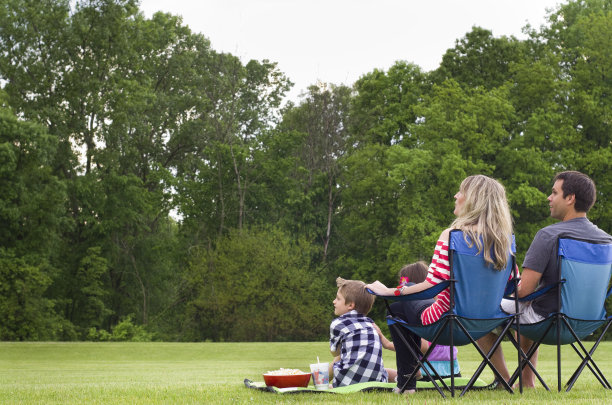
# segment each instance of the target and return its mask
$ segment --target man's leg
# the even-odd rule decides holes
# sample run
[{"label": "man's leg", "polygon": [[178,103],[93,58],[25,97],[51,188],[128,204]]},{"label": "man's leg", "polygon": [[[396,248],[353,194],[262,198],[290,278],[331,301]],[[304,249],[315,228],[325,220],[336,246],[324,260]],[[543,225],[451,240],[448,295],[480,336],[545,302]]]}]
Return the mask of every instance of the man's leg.
[{"label": "man's leg", "polygon": [[[522,383],[524,388],[535,388],[535,374],[532,369],[527,365],[522,372]],[[534,342],[530,339],[526,337],[521,335],[521,348],[526,355]],[[537,368],[537,364],[538,356],[539,349],[531,356],[530,361],[535,368]]]},{"label": "man's leg", "polygon": [[[535,312],[531,306],[531,302],[524,303],[519,301],[519,311],[521,314],[519,320],[520,324],[529,324],[538,322],[544,319],[543,317]],[[522,372],[522,383],[524,388],[535,388],[535,374],[529,366],[526,366]],[[514,301],[503,299],[501,305],[503,310],[508,313],[515,313]],[[526,355],[534,342],[530,339],[522,335],[521,336],[521,348]],[[529,360],[535,368],[537,368],[537,364],[539,349],[534,352],[534,353]]]},{"label": "man's leg", "polygon": [[[531,301],[523,304],[520,310],[522,313],[519,320],[520,324],[530,324],[542,321],[544,317],[536,313],[531,305]],[[535,388],[535,382],[536,376],[533,370],[528,365],[522,370],[523,386],[526,388]],[[533,340],[521,335],[521,348],[526,355],[533,344]],[[537,364],[539,349],[534,352],[534,354],[529,359],[535,369],[537,368]]]}]

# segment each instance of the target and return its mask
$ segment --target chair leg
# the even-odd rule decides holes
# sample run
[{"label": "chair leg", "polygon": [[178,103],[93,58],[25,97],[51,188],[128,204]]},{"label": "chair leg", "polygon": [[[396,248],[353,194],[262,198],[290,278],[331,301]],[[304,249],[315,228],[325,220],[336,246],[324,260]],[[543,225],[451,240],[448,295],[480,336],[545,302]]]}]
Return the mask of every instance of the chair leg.
[{"label": "chair leg", "polygon": [[569,392],[585,367],[588,367],[605,389],[612,389],[612,387],[593,359],[592,356],[612,322],[612,320],[607,322],[605,327],[598,339],[588,352],[582,343],[578,338],[570,327],[571,332],[575,337],[580,347],[585,355],[583,356],[581,352],[577,349],[575,345],[571,344],[572,347],[578,355],[578,356],[582,358],[582,362],[576,370],[566,385],[566,392]]},{"label": "chair leg", "polygon": [[[428,378],[435,384],[435,381],[439,381],[443,385],[446,390],[452,391],[443,379],[439,374],[434,366],[429,362],[428,358],[431,353],[435,347],[437,339],[439,335],[437,335],[433,340],[429,348],[426,352],[422,357],[420,365],[426,373]],[[430,374],[430,370],[435,375]]]},{"label": "chair leg", "polygon": [[[602,385],[605,389],[612,389],[612,387],[601,370],[599,368],[592,357],[594,353],[606,332],[612,323],[612,319],[606,323],[605,327],[598,339],[593,345],[590,350],[587,350],[565,317],[561,317],[558,322],[554,323],[557,328],[557,363],[558,385],[558,391],[561,392],[561,345],[559,340],[560,334],[559,329],[560,322],[564,322],[567,331],[571,333],[575,342],[570,344],[576,353],[581,359],[581,363],[565,385],[567,393],[570,391],[585,367],[588,368]],[[519,366],[510,379],[509,383],[513,384],[524,368],[528,366],[531,368],[542,384],[549,392],[550,390],[533,365],[529,360],[540,345],[544,337],[549,333],[550,325],[542,335],[541,333],[542,338],[531,346],[526,354],[518,345],[515,339],[510,335],[510,339],[519,352],[520,356]]]},{"label": "chair leg", "polygon": [[571,346],[579,357],[583,360],[582,361],[579,366],[574,372],[566,384],[566,392],[569,392],[578,378],[582,372],[585,366],[589,369],[604,388],[608,389],[612,389],[612,388],[602,372],[592,358],[592,354],[594,353],[596,346],[594,345],[588,353],[582,354],[574,344],[571,344]]},{"label": "chair leg", "polygon": [[504,386],[504,387],[508,392],[513,393],[512,389],[499,372],[491,362],[490,357],[497,349],[510,327],[508,323],[487,354],[485,354],[462,324],[458,322],[458,325],[462,330],[470,339],[471,342],[483,359],[476,371],[468,383],[461,392],[460,396],[463,396],[473,385],[483,371],[485,366],[488,365],[491,369],[496,377]]},{"label": "chair leg", "polygon": [[[391,324],[388,328],[396,328],[397,335],[413,357],[416,359],[417,364],[413,372],[408,375],[406,381],[402,387],[400,387],[400,392],[404,391],[406,386],[411,379],[415,376],[419,369],[419,368],[423,368],[428,376],[430,377],[434,386],[440,395],[444,398],[446,397],[442,390],[436,382],[434,378],[431,378],[431,375],[427,369],[423,367],[423,362],[421,361],[419,353],[417,353],[407,340],[405,336],[401,332],[402,326],[395,324]],[[445,387],[447,390],[448,388],[446,384],[439,376],[433,367],[427,362]]]},{"label": "chair leg", "polygon": [[[562,391],[561,390],[561,366],[561,345],[559,341],[560,337],[560,333],[558,330],[557,335],[557,368],[558,392]],[[558,329],[559,331],[559,327],[558,325]]]},{"label": "chair leg", "polygon": [[533,356],[540,345],[541,341],[534,342],[526,354],[523,350],[518,344],[515,338],[510,334],[508,334],[511,341],[517,350],[520,358],[519,364],[517,368],[512,375],[509,380],[509,385],[513,385],[517,379],[522,375],[523,369],[527,366],[529,366],[544,388],[548,391],[550,391],[550,389],[529,359]]},{"label": "chair leg", "polygon": [[[516,328],[516,343],[514,342],[514,338],[510,332],[508,335],[510,339],[516,347],[521,348],[524,342],[521,337],[520,330],[520,314],[519,309],[518,300],[515,300],[515,315],[513,321]],[[522,396],[523,393],[524,385],[523,376],[522,372],[518,374],[519,386],[519,391]],[[518,349],[517,352],[517,364],[520,368],[522,357],[522,350]],[[514,288],[519,288],[516,284]]]},{"label": "chair leg", "polygon": [[551,390],[537,371],[535,367],[530,360],[535,353],[539,347],[543,339],[549,332],[555,324],[555,322],[551,322],[542,334],[540,340],[534,341],[526,354],[518,344],[516,340],[510,335],[508,335],[513,344],[517,348],[519,355],[519,359],[522,358],[517,368],[511,377],[509,381],[510,385],[514,384],[517,378],[522,375],[523,370],[527,365],[531,369],[534,374],[538,379],[544,388],[548,391]]},{"label": "chair leg", "polygon": [[480,364],[475,372],[472,376],[468,383],[461,392],[460,396],[462,396],[471,388],[482,372],[487,364],[495,374],[496,380],[500,381],[508,392],[513,393],[513,391],[511,387],[499,373],[489,360],[489,359],[492,354],[497,348],[499,344],[493,346],[491,350],[486,354],[480,349],[476,343],[473,343],[477,350],[484,359]]}]

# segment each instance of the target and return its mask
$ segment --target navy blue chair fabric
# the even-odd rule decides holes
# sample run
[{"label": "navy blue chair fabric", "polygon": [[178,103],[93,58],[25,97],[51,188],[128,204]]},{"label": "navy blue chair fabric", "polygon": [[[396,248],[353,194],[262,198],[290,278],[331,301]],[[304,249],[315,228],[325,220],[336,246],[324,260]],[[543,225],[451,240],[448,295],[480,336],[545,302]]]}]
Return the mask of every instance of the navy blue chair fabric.
[{"label": "navy blue chair fabric", "polygon": [[[465,240],[463,232],[456,230],[450,232],[449,243],[450,279],[419,293],[399,296],[382,296],[390,312],[389,301],[419,300],[434,297],[446,288],[450,286],[451,309],[437,321],[430,325],[410,324],[390,314],[387,318],[388,327],[404,327],[432,343],[429,350],[418,362],[421,367],[428,363],[427,357],[436,344],[447,345],[452,354],[453,347],[473,344],[484,359],[481,364],[461,393],[463,395],[470,389],[488,363],[499,380],[501,377],[490,362],[490,357],[510,328],[514,317],[501,311],[500,304],[505,292],[515,264],[514,255],[510,255],[506,268],[498,271],[486,263],[482,253],[478,254],[475,244]],[[475,342],[501,325],[504,329],[489,353],[482,352]],[[449,387],[437,376],[428,375],[434,383],[439,393],[444,397],[443,390],[434,382],[438,381],[454,396],[454,380],[451,375],[451,387]],[[420,358],[419,353],[412,353],[416,358]],[[514,238],[511,252],[515,251]],[[506,389],[512,393],[511,388],[506,384]]]},{"label": "navy blue chair fabric", "polygon": [[[605,302],[611,291],[608,287],[612,273],[612,244],[605,244],[589,241],[566,238],[559,238],[557,243],[558,261],[561,270],[557,284],[546,286],[546,291],[558,285],[557,296],[559,311],[551,314],[542,321],[532,324],[520,324],[520,333],[535,342],[527,354],[521,352],[522,362],[509,381],[511,385],[516,379],[520,370],[527,366],[531,367],[537,377],[545,388],[550,389],[528,360],[541,344],[557,345],[557,364],[558,392],[562,389],[561,376],[561,346],[570,344],[582,360],[579,366],[566,384],[566,392],[571,389],[586,365],[605,388],[612,389],[606,378],[591,357],[609,327],[612,317],[606,317]],[[589,351],[585,349],[582,340],[603,326],[602,331]],[[534,299],[536,295],[543,294],[541,289],[530,295],[520,299],[522,301],[529,301]]]}]

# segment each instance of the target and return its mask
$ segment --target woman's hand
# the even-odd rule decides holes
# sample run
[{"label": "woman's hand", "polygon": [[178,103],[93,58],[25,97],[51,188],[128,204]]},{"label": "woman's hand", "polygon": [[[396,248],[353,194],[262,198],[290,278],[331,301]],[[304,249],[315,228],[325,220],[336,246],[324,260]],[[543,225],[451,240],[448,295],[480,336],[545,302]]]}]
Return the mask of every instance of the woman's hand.
[{"label": "woman's hand", "polygon": [[366,287],[376,294],[381,295],[393,295],[393,291],[394,289],[386,287],[386,286],[379,281],[378,280],[373,283],[369,284],[366,285]]}]

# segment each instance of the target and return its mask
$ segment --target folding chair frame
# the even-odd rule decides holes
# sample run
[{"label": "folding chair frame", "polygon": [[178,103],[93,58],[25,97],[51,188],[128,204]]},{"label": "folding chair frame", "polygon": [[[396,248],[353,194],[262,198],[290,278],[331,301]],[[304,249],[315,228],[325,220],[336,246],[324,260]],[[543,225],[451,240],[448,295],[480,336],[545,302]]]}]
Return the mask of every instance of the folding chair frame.
[{"label": "folding chair frame", "polygon": [[[483,359],[476,371],[462,391],[459,396],[463,396],[473,386],[484,369],[488,365],[494,373],[497,378],[508,392],[513,393],[512,389],[493,365],[490,360],[491,356],[499,346],[506,335],[510,336],[509,331],[513,322],[509,319],[504,322],[503,330],[487,354],[484,353],[470,333],[460,321],[461,317],[451,314],[444,317],[442,326],[434,337],[431,345],[427,352],[421,356],[410,345],[405,339],[403,335],[399,334],[403,342],[408,348],[417,361],[417,365],[412,373],[408,375],[406,383],[399,391],[403,392],[407,383],[415,376],[419,369],[423,369],[432,382],[437,391],[445,398],[446,397],[437,382],[441,383],[445,389],[450,391],[453,398],[455,395],[454,374],[450,375],[451,383],[450,388],[431,365],[427,358],[435,346],[437,341],[444,330],[449,327],[451,343],[448,350],[452,353],[454,347],[453,340],[453,325],[457,325],[461,331],[465,334]],[[425,364],[429,365],[433,372],[434,376],[424,366]],[[451,354],[450,367],[454,367],[454,359]],[[390,324],[389,327],[403,327],[395,324]],[[393,323],[399,323],[396,319]]]},{"label": "folding chair frame", "polygon": [[[601,334],[590,350],[587,350],[568,322],[568,317],[562,314],[554,314],[555,319],[551,321],[543,335],[544,336],[551,330],[553,326],[556,326],[556,333],[558,341],[557,346],[557,380],[558,390],[560,393],[562,385],[561,364],[561,344],[559,337],[562,322],[576,341],[570,345],[581,359],[581,363],[565,385],[567,393],[570,391],[578,378],[585,367],[588,367],[593,374],[605,389],[612,389],[612,387],[593,359],[592,356],[612,322],[612,318],[608,318]],[[509,381],[511,385],[520,376],[519,370],[523,370],[527,365],[531,368],[535,375],[546,390],[551,390],[529,360],[543,342],[538,339],[530,348],[526,355],[520,347],[516,345],[520,354],[521,360],[519,368],[514,372]]]},{"label": "folding chair frame", "polygon": [[[561,312],[557,312],[540,322],[549,322],[549,324],[538,340],[534,341],[527,354],[522,350],[519,344],[513,341],[519,353],[519,365],[509,380],[511,386],[521,375],[525,367],[529,366],[544,388],[549,391],[551,390],[529,360],[538,349],[549,332],[555,327],[557,354],[557,379],[558,393],[562,388],[561,357],[561,330],[563,325],[569,331],[575,341],[569,344],[581,359],[581,363],[565,385],[567,393],[571,390],[585,367],[589,369],[605,389],[612,389],[612,387],[592,357],[612,322],[612,316],[602,320],[592,320],[593,324],[598,322],[605,326],[599,337],[588,351],[569,321],[574,319]],[[543,292],[539,290],[519,300],[522,301],[529,301],[558,285],[557,294],[558,309],[561,308],[562,300],[561,289],[566,280],[561,278],[561,270],[562,256],[558,254],[559,278],[557,283],[547,286]],[[559,239],[570,239],[588,243],[597,244],[597,242],[572,238],[558,238],[556,246],[557,253],[559,249]],[[606,294],[606,301],[612,293],[612,286]],[[519,336],[520,328],[517,318],[516,329]]]},{"label": "folding chair frame", "polygon": [[[451,392],[451,396],[455,397],[454,373],[451,373],[451,384],[450,388],[428,361],[428,357],[437,344],[443,332],[448,328],[449,338],[450,363],[451,371],[454,367],[454,358],[452,354],[455,346],[454,331],[456,326],[465,334],[469,341],[476,349],[483,359],[478,368],[460,394],[461,397],[471,388],[487,365],[491,368],[497,379],[509,393],[513,393],[511,385],[507,383],[491,362],[490,358],[500,345],[505,335],[514,340],[510,332],[511,327],[518,319],[518,301],[514,301],[517,314],[503,318],[499,318],[499,326],[503,325],[503,329],[489,351],[485,354],[467,329],[460,320],[469,319],[451,312],[455,305],[455,285],[456,281],[454,277],[453,258],[454,254],[453,250],[449,249],[450,279],[415,295],[414,299],[429,298],[423,295],[427,291],[431,291],[432,297],[436,295],[448,286],[450,290],[450,305],[451,309],[438,320],[442,325],[438,330],[431,341],[431,345],[425,354],[421,357],[409,343],[401,333],[397,333],[417,362],[417,366],[407,377],[406,383],[400,388],[400,392],[404,391],[407,384],[415,376],[419,369],[423,369],[432,382],[434,386],[444,399],[446,396],[437,382],[441,383],[443,388]],[[385,304],[390,315],[387,317],[389,328],[397,328],[406,327],[410,330],[410,325],[400,319],[394,318],[389,302],[385,298]],[[512,277],[510,289],[516,291],[518,281],[516,277]],[[514,272],[515,266],[515,256],[511,255],[512,261],[511,265]],[[429,365],[435,377],[429,372],[425,364]],[[520,334],[517,340],[520,344]],[[510,290],[507,285],[506,290]]]}]

